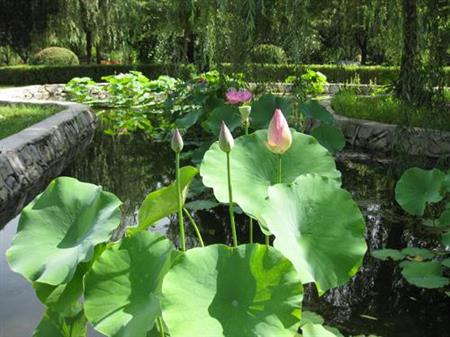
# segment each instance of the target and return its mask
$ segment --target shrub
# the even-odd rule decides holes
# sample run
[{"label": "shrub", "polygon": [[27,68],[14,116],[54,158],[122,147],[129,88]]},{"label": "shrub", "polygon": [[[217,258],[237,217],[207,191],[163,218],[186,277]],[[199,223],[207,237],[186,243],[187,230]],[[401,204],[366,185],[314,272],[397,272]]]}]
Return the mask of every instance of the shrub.
[{"label": "shrub", "polygon": [[162,74],[183,79],[189,78],[191,73],[195,72],[195,67],[191,65],[179,64],[155,64],[133,65],[95,65],[61,66],[26,66],[0,67],[0,84],[5,85],[14,85],[18,86],[23,85],[60,83],[68,83],[72,78],[79,77],[88,77],[97,82],[101,82],[103,76],[129,72],[133,70],[139,71],[149,78],[156,78]]},{"label": "shrub", "polygon": [[283,64],[287,62],[287,57],[285,51],[280,47],[270,44],[262,44],[257,46],[251,51],[250,56],[250,60],[255,63],[262,64],[260,63],[269,64]]},{"label": "shrub", "polygon": [[37,53],[33,56],[31,60],[31,64],[38,65],[48,65],[55,66],[62,65],[60,66],[67,65],[78,65],[79,63],[78,56],[70,50],[65,48],[55,47],[50,47],[42,50]]}]

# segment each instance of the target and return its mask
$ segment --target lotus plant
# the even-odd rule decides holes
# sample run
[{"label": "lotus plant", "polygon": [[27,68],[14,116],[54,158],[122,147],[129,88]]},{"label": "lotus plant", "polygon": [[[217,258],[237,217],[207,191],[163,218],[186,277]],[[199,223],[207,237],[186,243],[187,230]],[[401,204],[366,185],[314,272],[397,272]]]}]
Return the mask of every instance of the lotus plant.
[{"label": "lotus plant", "polygon": [[230,90],[226,92],[226,98],[229,104],[236,105],[245,103],[249,102],[252,98],[252,94],[249,90],[243,89],[245,90],[236,90],[235,88],[231,88]]},{"label": "lotus plant", "polygon": [[230,153],[234,145],[234,140],[232,135],[229,129],[226,125],[224,121],[222,121],[219,137],[219,146],[222,151],[226,153],[227,163],[227,181],[228,185],[229,207],[229,212],[231,228],[232,232],[233,244],[237,248],[237,238],[235,222],[234,215],[234,205],[233,201],[231,180],[230,159]]},{"label": "lotus plant", "polygon": [[175,129],[172,136],[171,145],[172,150],[176,153],[176,187],[177,195],[178,217],[179,228],[180,242],[180,246],[184,252],[186,250],[185,235],[184,223],[183,214],[183,209],[182,211],[183,206],[181,189],[180,170],[180,153],[184,147],[184,143],[181,135],[178,129]]}]

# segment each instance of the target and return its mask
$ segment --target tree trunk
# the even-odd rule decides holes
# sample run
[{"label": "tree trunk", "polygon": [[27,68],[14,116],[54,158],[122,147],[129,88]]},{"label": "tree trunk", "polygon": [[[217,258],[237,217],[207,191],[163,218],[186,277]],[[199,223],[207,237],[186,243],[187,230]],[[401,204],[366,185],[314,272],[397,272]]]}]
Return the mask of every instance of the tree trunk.
[{"label": "tree trunk", "polygon": [[96,62],[97,64],[101,64],[102,59],[101,54],[101,49],[98,43],[96,45]]},{"label": "tree trunk", "polygon": [[86,35],[86,53],[87,63],[90,64],[92,60],[92,49],[93,45],[92,38],[92,31],[88,30],[87,29],[85,33]]},{"label": "tree trunk", "polygon": [[418,88],[420,87],[418,74],[417,45],[418,26],[417,15],[417,0],[403,0],[403,48],[401,62],[399,79],[397,89],[397,96],[404,101],[409,103],[413,103],[414,99],[418,93]]}]

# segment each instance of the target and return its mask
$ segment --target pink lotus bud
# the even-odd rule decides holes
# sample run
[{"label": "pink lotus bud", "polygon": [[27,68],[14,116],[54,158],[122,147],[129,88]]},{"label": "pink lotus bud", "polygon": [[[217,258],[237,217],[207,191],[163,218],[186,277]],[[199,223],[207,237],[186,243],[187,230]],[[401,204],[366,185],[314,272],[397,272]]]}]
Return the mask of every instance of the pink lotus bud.
[{"label": "pink lotus bud", "polygon": [[277,154],[282,154],[287,151],[290,147],[292,143],[292,136],[287,122],[281,110],[276,108],[272,119],[270,122],[268,130],[268,142],[267,144],[270,151]]},{"label": "pink lotus bud", "polygon": [[231,150],[234,146],[234,140],[232,135],[230,131],[224,122],[222,121],[219,137],[219,146],[222,151],[226,152],[230,152]]},{"label": "pink lotus bud", "polygon": [[171,142],[171,147],[174,152],[178,153],[182,151],[184,145],[182,137],[178,129],[173,130],[173,134]]}]

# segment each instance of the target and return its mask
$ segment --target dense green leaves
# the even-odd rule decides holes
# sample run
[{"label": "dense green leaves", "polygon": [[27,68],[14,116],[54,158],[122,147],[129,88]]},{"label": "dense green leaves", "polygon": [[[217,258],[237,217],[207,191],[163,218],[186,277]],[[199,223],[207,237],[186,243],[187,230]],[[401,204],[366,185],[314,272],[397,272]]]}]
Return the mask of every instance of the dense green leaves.
[{"label": "dense green leaves", "polygon": [[83,311],[81,311],[77,314],[71,317],[65,317],[61,316],[58,312],[48,309],[45,312],[43,317],[33,333],[33,337],[86,337],[86,319],[84,315]]},{"label": "dense green leaves", "polygon": [[398,261],[403,259],[407,256],[405,254],[395,249],[381,249],[373,251],[372,251],[371,255],[376,258],[385,261],[389,258],[395,261]]},{"label": "dense green leaves", "polygon": [[419,287],[426,288],[438,288],[443,287],[449,284],[449,278],[443,277],[441,264],[437,261],[425,262],[409,261],[405,261],[400,264],[402,268],[402,274],[406,279],[410,283]]},{"label": "dense green leaves", "polygon": [[[178,200],[176,186],[175,182],[168,186],[152,192],[145,198],[139,210],[139,229],[145,229],[159,220],[177,211],[178,207]],[[180,176],[181,188],[184,200],[186,196],[188,187],[194,177],[197,175],[198,171],[195,167],[189,166],[180,168]]]},{"label": "dense green leaves", "polygon": [[299,105],[299,109],[300,111],[306,118],[318,120],[322,122],[327,125],[332,125],[334,121],[334,119],[330,112],[328,110],[315,100],[309,100]]},{"label": "dense green leaves", "polygon": [[171,337],[189,337],[196,336],[225,337],[292,337],[298,328],[300,320],[300,307],[302,299],[302,287],[297,274],[291,263],[272,247],[256,244],[248,244],[232,248],[222,245],[214,245],[203,248],[191,249],[181,256],[166,276],[163,283],[163,317],[169,328]]},{"label": "dense green leaves", "polygon": [[175,252],[170,241],[160,234],[145,232],[140,232],[108,248],[94,263],[91,270],[85,275],[85,308],[86,316],[97,330],[110,337],[144,337],[153,328],[155,320],[160,314],[160,291],[163,278],[170,267],[175,256]]},{"label": "dense green leaves", "polygon": [[278,184],[269,188],[268,197],[262,216],[270,232],[275,235],[274,246],[290,259],[296,268],[303,283],[315,282],[320,292],[324,291],[347,282],[350,277],[355,274],[361,263],[366,250],[366,245],[364,235],[365,227],[363,217],[356,204],[348,192],[340,188],[331,179],[314,174],[301,175],[291,184]]},{"label": "dense green leaves", "polygon": [[325,327],[320,324],[316,324],[308,323],[302,327],[303,337],[338,337],[337,335],[330,331]]},{"label": "dense green leaves", "polygon": [[[231,178],[234,200],[242,209],[246,213],[260,220],[260,214],[263,209],[268,187],[277,181],[278,156],[270,152],[266,147],[267,135],[267,130],[260,130],[250,135],[237,138],[233,149],[230,153],[231,163]],[[293,131],[293,142],[291,147],[282,157],[282,182],[290,183],[300,175],[314,172],[331,178],[339,182],[340,172],[336,170],[335,163],[328,151],[319,144],[313,137]],[[214,143],[205,155],[200,170],[204,185],[213,188],[215,197],[221,202],[228,203],[228,188],[226,176],[226,155],[220,149],[217,143]]]},{"label": "dense green leaves", "polygon": [[223,120],[231,131],[232,131],[241,125],[241,120],[238,108],[236,106],[227,104],[217,106],[213,111],[208,114],[208,117],[204,123],[202,124],[205,129],[214,135],[218,136],[220,130],[220,126]]},{"label": "dense green leaves", "polygon": [[321,145],[328,149],[331,153],[335,153],[340,151],[344,148],[345,144],[345,137],[340,129],[336,127],[327,125],[323,125],[315,128],[311,130],[311,135],[317,139]]},{"label": "dense green leaves", "polygon": [[418,168],[410,168],[404,172],[397,184],[395,190],[396,200],[405,211],[413,215],[417,215],[422,216],[424,212],[425,208],[428,203],[432,203],[439,202],[444,197],[441,193],[442,186],[445,179],[445,174],[441,171],[437,169],[429,170],[425,170]]},{"label": "dense green leaves", "polygon": [[120,223],[120,200],[112,194],[103,191],[101,187],[86,183],[80,182],[74,178],[60,177],[51,182],[47,189],[22,211],[18,227],[18,231],[7,254],[8,261],[12,269],[31,281],[56,285],[69,282],[72,278],[79,263],[89,261],[93,255],[95,246],[110,239],[112,233]]}]

